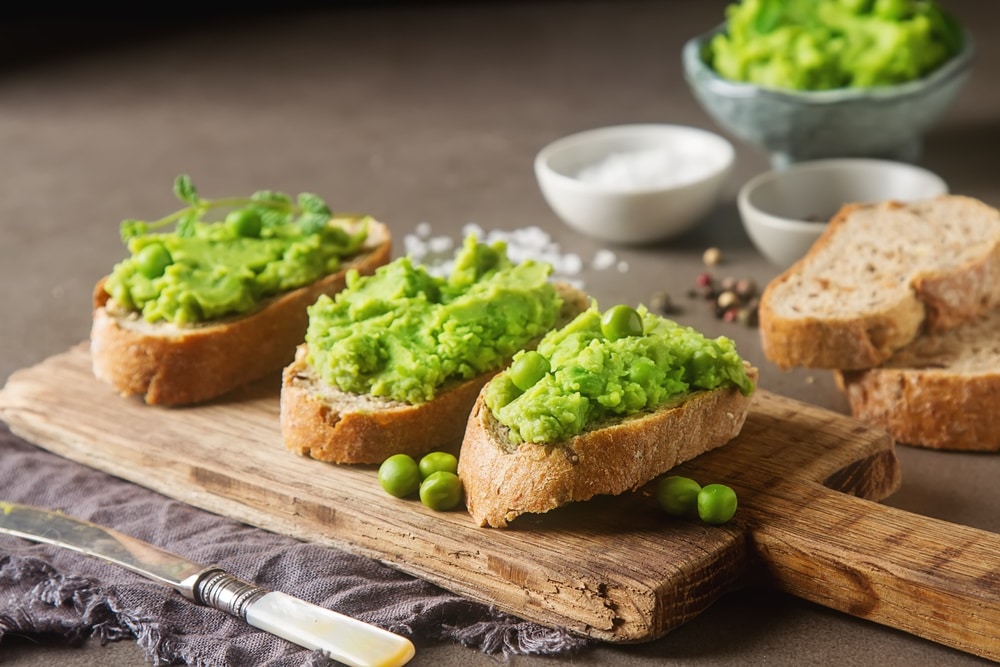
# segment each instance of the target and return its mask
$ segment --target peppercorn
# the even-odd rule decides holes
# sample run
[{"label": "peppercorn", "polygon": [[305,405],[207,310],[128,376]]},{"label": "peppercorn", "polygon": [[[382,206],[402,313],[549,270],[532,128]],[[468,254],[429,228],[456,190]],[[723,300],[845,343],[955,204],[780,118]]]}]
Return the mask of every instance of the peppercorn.
[{"label": "peppercorn", "polygon": [[737,321],[744,326],[748,327],[752,327],[756,326],[758,321],[757,318],[758,312],[756,308],[743,307],[743,308],[738,309],[737,317]]},{"label": "peppercorn", "polygon": [[675,313],[677,309],[674,305],[669,294],[665,291],[657,291],[652,296],[650,303],[653,310],[665,315]]},{"label": "peppercorn", "polygon": [[719,264],[722,258],[721,251],[715,247],[710,247],[703,252],[703,261],[706,266],[715,266]]},{"label": "peppercorn", "polygon": [[741,301],[740,297],[733,291],[728,290],[720,293],[717,298],[716,302],[719,309],[726,310],[732,307],[740,305]]},{"label": "peppercorn", "polygon": [[751,278],[745,278],[736,281],[734,288],[735,292],[741,297],[745,299],[757,295],[757,286],[755,281]]}]

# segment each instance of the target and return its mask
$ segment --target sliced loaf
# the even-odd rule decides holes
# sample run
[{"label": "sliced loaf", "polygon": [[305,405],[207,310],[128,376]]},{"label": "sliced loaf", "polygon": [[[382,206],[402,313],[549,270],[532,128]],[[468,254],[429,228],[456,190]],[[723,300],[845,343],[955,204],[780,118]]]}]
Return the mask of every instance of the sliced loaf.
[{"label": "sliced loaf", "polygon": [[924,331],[943,331],[977,317],[1000,304],[1000,211],[973,198],[956,195],[946,195],[909,204],[892,201],[844,206],[807,254],[765,288],[759,310],[761,342],[765,356],[782,368],[797,366],[836,369],[861,369],[877,366]]}]

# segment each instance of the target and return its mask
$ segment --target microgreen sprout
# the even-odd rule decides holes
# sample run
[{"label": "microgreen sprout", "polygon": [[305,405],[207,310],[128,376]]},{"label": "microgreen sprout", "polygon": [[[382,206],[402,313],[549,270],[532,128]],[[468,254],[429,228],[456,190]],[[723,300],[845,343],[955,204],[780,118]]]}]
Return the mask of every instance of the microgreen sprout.
[{"label": "microgreen sprout", "polygon": [[223,208],[227,209],[252,208],[258,212],[265,225],[273,225],[291,221],[300,227],[303,233],[314,234],[323,230],[332,216],[331,212],[325,201],[315,194],[301,192],[295,200],[283,193],[266,190],[259,191],[248,197],[209,199],[201,197],[189,176],[183,173],[175,179],[173,190],[176,197],[188,206],[155,221],[128,219],[122,222],[120,230],[123,242],[173,224],[178,235],[184,237],[192,236],[196,225],[208,211]]}]

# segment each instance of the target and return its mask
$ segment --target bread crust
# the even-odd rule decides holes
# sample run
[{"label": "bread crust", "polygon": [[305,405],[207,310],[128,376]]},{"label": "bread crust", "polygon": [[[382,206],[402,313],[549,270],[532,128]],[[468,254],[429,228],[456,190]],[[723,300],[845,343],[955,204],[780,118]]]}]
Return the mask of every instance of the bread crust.
[{"label": "bread crust", "polygon": [[835,372],[837,385],[847,396],[853,416],[862,421],[884,429],[898,442],[909,445],[944,450],[994,452],[1000,451],[1000,377],[996,372],[973,376],[931,370],[884,368],[860,371]]},{"label": "bread crust", "polygon": [[[523,443],[514,447],[507,442],[507,432],[484,403],[485,390],[480,393],[467,424],[459,458],[459,475],[463,482],[466,506],[479,526],[502,528],[525,513],[544,513],[571,502],[584,501],[598,495],[614,495],[638,488],[650,480],[683,462],[723,445],[740,433],[754,396],[744,396],[736,387],[696,392],[679,404],[664,406],[654,412],[629,417],[620,422],[583,433],[559,444]],[[748,374],[756,385],[757,369],[747,365]]]},{"label": "bread crust", "polygon": [[[855,370],[877,366],[925,331],[942,331],[956,326],[1000,305],[1000,231],[991,240],[977,244],[978,253],[957,265],[938,268],[929,267],[897,276],[907,288],[893,304],[858,314],[824,313],[820,315],[786,316],[776,304],[808,270],[815,258],[826,250],[847,227],[853,215],[861,211],[879,210],[889,216],[900,210],[917,210],[902,202],[888,201],[877,204],[847,204],[837,213],[806,255],[769,283],[762,295],[759,310],[759,330],[764,355],[781,368],[801,367]],[[999,230],[1000,212],[977,200],[959,195],[943,195],[928,201],[930,206],[952,206],[968,218],[994,221],[993,229]],[[899,286],[894,281],[889,288],[895,289]],[[843,299],[851,299],[853,295],[845,294]],[[925,253],[937,250],[922,248]]]},{"label": "bread crust", "polygon": [[944,332],[923,334],[880,366],[872,369],[835,372],[836,385],[847,395],[853,416],[889,432],[898,442],[927,448],[987,452],[1000,451],[1000,371],[1000,310],[995,309],[984,316]]},{"label": "bread crust", "polygon": [[[451,386],[430,401],[414,404],[341,391],[322,382],[306,362],[307,346],[303,343],[298,348],[295,361],[283,371],[280,401],[281,432],[286,448],[298,454],[336,464],[378,464],[391,455],[403,453],[416,457],[433,450],[459,452],[469,413],[481,389],[502,367]],[[561,326],[590,306],[590,296],[565,283],[555,283],[564,302],[556,325]]]},{"label": "bread crust", "polygon": [[172,324],[146,323],[136,316],[118,311],[104,288],[107,275],[95,285],[93,319],[90,342],[93,370],[96,377],[109,383],[121,396],[140,396],[150,405],[174,406],[204,402],[279,370],[293,360],[296,346],[303,341],[308,322],[307,308],[322,294],[335,294],[344,288],[347,270],[353,268],[366,275],[390,260],[392,235],[384,224],[370,220],[368,237],[359,254],[345,261],[340,270],[313,283],[269,299],[252,313],[205,324],[182,327]]},{"label": "bread crust", "polygon": [[464,431],[464,418],[482,386],[498,371],[493,371],[456,384],[426,403],[414,404],[368,396],[355,395],[325,387],[305,361],[309,348],[304,344],[299,347],[295,362],[284,369],[280,400],[280,418],[282,435],[287,449],[301,455],[328,462],[342,464],[378,464],[390,456],[401,453],[416,457],[433,450],[452,452],[457,455]]}]

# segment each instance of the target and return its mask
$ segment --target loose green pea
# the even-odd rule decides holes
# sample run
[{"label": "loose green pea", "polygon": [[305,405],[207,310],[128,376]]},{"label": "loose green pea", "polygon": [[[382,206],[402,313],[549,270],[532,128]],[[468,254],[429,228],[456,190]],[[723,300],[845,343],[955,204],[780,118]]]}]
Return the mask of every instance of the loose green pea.
[{"label": "loose green pea", "polygon": [[525,391],[531,387],[549,372],[550,365],[547,359],[535,350],[525,352],[515,360],[508,371],[510,379],[519,390]]},{"label": "loose green pea", "polygon": [[382,488],[389,494],[399,498],[410,496],[419,490],[421,481],[420,471],[417,462],[407,454],[396,454],[385,459],[378,469],[378,480]]},{"label": "loose green pea", "polygon": [[173,259],[168,249],[162,243],[156,242],[144,246],[135,256],[135,260],[140,273],[149,279],[153,279],[162,276],[168,266],[173,263]]},{"label": "loose green pea", "polygon": [[697,508],[700,519],[708,524],[723,524],[729,521],[735,514],[738,502],[736,492],[731,488],[722,484],[709,484],[702,488],[697,497]]},{"label": "loose green pea", "polygon": [[642,320],[637,311],[626,304],[619,304],[608,309],[603,315],[601,321],[601,331],[608,340],[615,340],[630,336],[639,336],[643,334]]},{"label": "loose green pea", "polygon": [[419,487],[419,494],[422,504],[436,511],[446,511],[454,508],[461,502],[463,489],[461,480],[456,473],[441,470],[433,473],[422,482]]},{"label": "loose green pea", "polygon": [[225,220],[226,224],[230,226],[237,235],[243,237],[259,237],[261,232],[262,224],[260,215],[254,210],[250,208],[232,210],[227,216]]},{"label": "loose green pea", "polygon": [[663,478],[658,482],[655,495],[658,503],[662,510],[668,514],[675,516],[692,516],[696,514],[697,510],[699,493],[702,489],[701,485],[693,479],[676,475],[671,475]]},{"label": "loose green pea", "polygon": [[418,465],[421,478],[425,479],[435,472],[442,471],[453,473],[457,472],[458,461],[456,456],[448,452],[432,452],[423,456],[420,460]]}]

